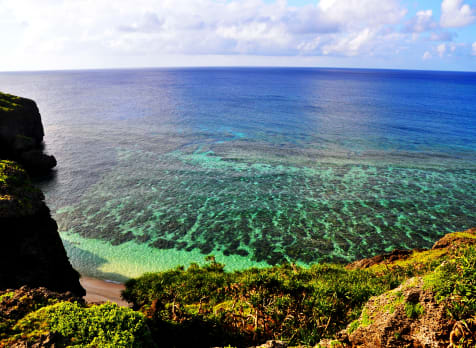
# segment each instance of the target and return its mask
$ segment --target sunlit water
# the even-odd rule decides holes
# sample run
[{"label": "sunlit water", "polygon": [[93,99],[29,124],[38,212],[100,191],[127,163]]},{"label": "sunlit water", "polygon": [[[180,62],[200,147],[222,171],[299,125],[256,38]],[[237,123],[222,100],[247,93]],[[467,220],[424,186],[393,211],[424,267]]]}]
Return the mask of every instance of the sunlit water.
[{"label": "sunlit water", "polygon": [[59,163],[55,178],[41,183],[73,265],[84,274],[118,280],[150,271],[203,261],[205,255],[213,254],[230,269],[281,263],[286,260],[307,264],[322,261],[348,261],[397,248],[428,247],[444,233],[476,226],[476,73],[308,69],[237,69],[185,69],[123,70],[0,74],[0,90],[37,100],[45,124],[47,151],[55,155]]}]

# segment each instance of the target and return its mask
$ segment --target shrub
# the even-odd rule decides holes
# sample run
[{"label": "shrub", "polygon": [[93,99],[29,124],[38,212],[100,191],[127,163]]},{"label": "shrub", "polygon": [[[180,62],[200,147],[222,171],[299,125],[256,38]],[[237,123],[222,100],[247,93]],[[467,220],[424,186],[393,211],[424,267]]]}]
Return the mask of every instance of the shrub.
[{"label": "shrub", "polygon": [[456,257],[450,260],[446,261],[432,273],[428,274],[425,278],[426,286],[436,292],[436,297],[439,302],[446,301],[448,308],[448,313],[453,319],[458,320],[469,318],[476,314],[476,248],[474,246],[460,250]]},{"label": "shrub", "polygon": [[15,325],[14,330],[22,333],[15,337],[33,341],[37,338],[48,333],[59,334],[67,345],[73,345],[95,347],[140,347],[153,345],[148,328],[142,315],[128,308],[120,307],[115,304],[110,303],[89,307],[83,307],[76,303],[62,302],[40,309],[27,315]]},{"label": "shrub", "polygon": [[151,327],[155,337],[170,336],[171,330],[175,332],[174,343],[178,346],[187,346],[187,337],[194,337],[194,346],[227,345],[250,345],[270,339],[284,339],[293,344],[316,344],[322,337],[330,337],[360,315],[361,309],[370,296],[377,295],[398,285],[399,281],[388,275],[377,277],[371,272],[360,270],[347,270],[343,266],[326,264],[303,268],[290,264],[260,269],[254,268],[243,271],[225,272],[222,265],[213,262],[203,267],[194,264],[187,269],[182,267],[169,271],[146,275],[128,282],[122,296],[149,317]]}]

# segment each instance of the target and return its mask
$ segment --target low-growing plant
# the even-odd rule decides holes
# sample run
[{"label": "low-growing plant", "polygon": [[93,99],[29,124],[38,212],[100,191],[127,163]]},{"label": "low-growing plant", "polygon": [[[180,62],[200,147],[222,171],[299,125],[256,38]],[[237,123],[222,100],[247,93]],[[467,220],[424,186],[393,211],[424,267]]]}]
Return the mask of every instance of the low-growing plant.
[{"label": "low-growing plant", "polygon": [[243,271],[229,272],[224,271],[224,267],[211,259],[209,264],[203,267],[193,264],[187,269],[182,267],[169,271],[146,275],[127,282],[123,297],[148,316],[155,337],[164,337],[165,329],[172,327],[178,332],[182,329],[196,328],[200,332],[191,334],[179,333],[174,339],[183,340],[191,336],[198,337],[204,328],[212,328],[216,335],[213,340],[208,334],[202,341],[194,340],[197,346],[234,344],[239,345],[250,345],[270,339],[283,339],[293,344],[304,344],[315,345],[322,337],[330,337],[360,315],[361,309],[370,296],[378,295],[400,284],[395,279],[388,275],[377,277],[371,272],[362,270],[348,270],[339,265],[324,264],[303,268],[290,264],[260,269],[254,268]]},{"label": "low-growing plant", "polygon": [[457,255],[452,259],[445,262],[434,271],[425,277],[425,286],[432,289],[436,294],[437,302],[447,301],[448,315],[453,319],[458,320],[469,318],[476,314],[476,247],[473,246],[461,249]]},{"label": "low-growing plant", "polygon": [[405,312],[408,318],[416,319],[417,318],[424,314],[424,309],[421,303],[414,303],[409,302],[405,303]]},{"label": "low-growing plant", "polygon": [[17,323],[13,329],[18,332],[14,339],[26,339],[30,341],[49,333],[59,334],[67,345],[72,345],[86,347],[136,347],[153,346],[150,334],[143,315],[128,308],[120,307],[116,304],[108,303],[87,308],[75,303],[61,302],[54,305],[44,307],[27,315]]}]

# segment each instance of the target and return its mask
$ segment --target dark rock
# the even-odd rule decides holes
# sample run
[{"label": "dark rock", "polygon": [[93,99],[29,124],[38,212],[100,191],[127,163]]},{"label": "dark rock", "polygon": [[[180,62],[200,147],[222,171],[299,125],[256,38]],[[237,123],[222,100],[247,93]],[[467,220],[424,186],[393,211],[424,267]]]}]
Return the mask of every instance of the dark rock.
[{"label": "dark rock", "polygon": [[51,290],[62,292],[70,291],[79,296],[83,296],[85,292],[79,282],[79,275],[71,266],[59,235],[56,222],[51,218],[49,209],[43,201],[44,197],[40,190],[33,187],[25,171],[11,161],[0,161],[0,231],[0,264],[2,268],[0,275],[0,289],[13,288],[18,288],[24,285],[32,287],[45,287]]},{"label": "dark rock", "polygon": [[34,149],[37,145],[34,139],[33,138],[21,135],[16,135],[15,139],[13,142],[13,148],[15,152],[19,153],[27,151]]},{"label": "dark rock", "polygon": [[52,168],[56,166],[56,159],[52,156],[43,154],[43,142],[44,132],[40,114],[36,103],[30,99],[22,98],[2,93],[0,93],[0,158],[15,160],[24,166],[32,175],[42,175],[48,173]]},{"label": "dark rock", "polygon": [[79,282],[79,273],[73,269],[69,261],[57,230],[57,225],[50,215],[49,209],[44,204],[36,214],[16,217],[0,218],[0,223],[2,230],[0,248],[0,264],[9,266],[3,268],[0,274],[0,289],[17,288],[26,285],[33,287],[45,287],[51,290],[62,292],[70,291],[79,296],[84,296],[85,292]]},{"label": "dark rock", "polygon": [[18,97],[7,94],[0,93],[0,139],[10,145],[12,145],[15,141],[17,136],[20,135],[31,138],[35,141],[36,145],[40,145],[43,140],[44,132],[40,114],[36,103],[32,100]]},{"label": "dark rock", "polygon": [[84,303],[83,299],[75,296],[70,292],[60,293],[49,290],[43,287],[35,288],[30,288],[27,286],[22,286],[21,288],[13,289],[0,290],[0,296],[2,299],[0,302],[0,320],[7,321],[7,320],[16,321],[22,318],[27,314],[41,306],[48,305],[55,302],[66,301]]},{"label": "dark rock", "polygon": [[170,249],[174,248],[175,244],[175,242],[162,238],[158,238],[157,240],[150,244],[152,246],[158,249]]},{"label": "dark rock", "polygon": [[[59,302],[68,301],[68,302],[84,304],[83,298],[75,297],[71,292],[61,293],[53,292],[43,287],[37,288],[31,288],[24,286],[18,289],[8,289],[4,291],[0,291],[0,323],[12,323],[16,322],[30,313],[42,307],[50,305]],[[36,347],[63,347],[66,345],[62,335],[58,333],[50,332],[34,338],[18,335],[19,337],[7,343],[8,347],[16,348],[25,347],[31,348]]]},{"label": "dark rock", "polygon": [[31,150],[24,152],[20,155],[20,161],[25,167],[29,173],[38,174],[44,173],[49,171],[56,166],[57,162],[54,156],[44,154],[41,150]]}]

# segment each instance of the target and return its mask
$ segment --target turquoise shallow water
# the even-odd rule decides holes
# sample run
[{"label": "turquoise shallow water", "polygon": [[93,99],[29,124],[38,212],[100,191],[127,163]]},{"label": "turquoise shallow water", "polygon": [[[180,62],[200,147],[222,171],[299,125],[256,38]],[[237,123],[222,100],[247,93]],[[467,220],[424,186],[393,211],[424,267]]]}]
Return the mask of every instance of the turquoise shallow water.
[{"label": "turquoise shallow water", "polygon": [[428,247],[444,233],[476,226],[476,210],[476,74],[454,73],[299,69],[160,69],[139,70],[0,74],[0,90],[36,98],[44,118],[47,150],[56,155],[60,165],[54,178],[41,183],[58,224],[73,265],[85,274],[119,280],[142,273],[205,260],[204,255],[213,254],[230,269],[276,264],[287,260],[306,264],[323,261],[348,261],[397,248]]}]

